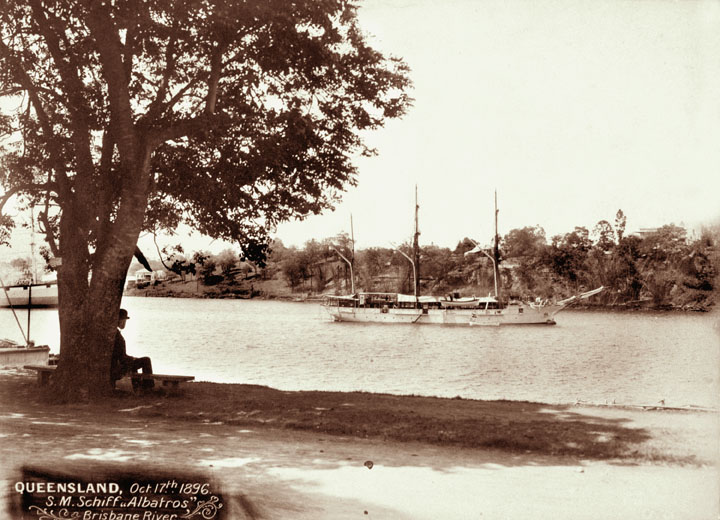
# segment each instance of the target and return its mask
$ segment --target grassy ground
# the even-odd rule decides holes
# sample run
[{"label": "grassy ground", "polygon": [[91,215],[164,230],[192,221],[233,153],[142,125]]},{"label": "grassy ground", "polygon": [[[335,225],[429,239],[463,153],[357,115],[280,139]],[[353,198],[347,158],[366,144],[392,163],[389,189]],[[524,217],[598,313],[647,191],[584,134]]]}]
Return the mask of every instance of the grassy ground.
[{"label": "grassy ground", "polygon": [[[121,381],[114,396],[98,404],[47,405],[32,375],[20,370],[2,370],[0,380],[0,511],[12,511],[2,518],[20,518],[21,495],[14,491],[14,483],[31,479],[107,482],[119,479],[192,482],[208,482],[223,504],[220,519],[352,519],[433,520],[444,518],[523,520],[530,518],[587,519],[668,518],[693,520],[718,518],[718,442],[720,429],[716,412],[550,405],[504,401],[480,401],[364,393],[286,392],[260,386],[191,383],[181,395],[171,396],[159,389],[141,397],[131,394],[127,380]],[[101,513],[101,509],[84,509],[85,513]]]},{"label": "grassy ground", "polygon": [[[490,449],[516,453],[571,457],[587,460],[607,460],[702,465],[718,460],[718,413],[696,411],[548,405],[537,403],[505,401],[484,401],[366,393],[316,392],[288,392],[255,385],[189,383],[179,396],[167,396],[160,388],[142,396],[132,395],[127,379],[119,382],[116,396],[100,404],[73,405],[80,412],[101,417],[121,410],[145,421],[176,421],[179,428],[192,428],[194,424],[221,424],[245,427],[313,432],[319,434],[399,442],[414,442],[473,449]],[[67,411],[65,408],[45,404],[30,375],[18,374],[11,376],[0,376],[0,391],[6,407],[12,407],[14,413]]]}]

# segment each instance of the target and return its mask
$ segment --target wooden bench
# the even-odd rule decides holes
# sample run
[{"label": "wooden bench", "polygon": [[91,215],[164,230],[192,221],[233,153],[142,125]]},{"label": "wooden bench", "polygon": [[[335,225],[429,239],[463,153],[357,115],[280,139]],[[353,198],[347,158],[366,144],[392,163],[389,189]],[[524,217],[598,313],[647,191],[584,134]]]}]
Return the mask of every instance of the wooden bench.
[{"label": "wooden bench", "polygon": [[[163,387],[167,387],[172,393],[178,390],[180,383],[186,382],[194,380],[194,376],[171,375],[159,374],[148,374],[136,373],[129,376],[133,381],[139,383],[137,388],[142,389],[142,380],[151,380],[161,382]],[[37,372],[38,382],[39,386],[45,386],[49,381],[50,377],[57,368],[57,365],[25,365],[24,369],[32,370]]]},{"label": "wooden bench", "polygon": [[175,392],[178,390],[180,383],[187,382],[194,380],[194,376],[171,375],[159,374],[150,374],[136,373],[129,376],[132,378],[133,382],[137,384],[138,391],[142,391],[143,387],[142,382],[147,380],[160,381],[163,387],[167,387],[171,392]]},{"label": "wooden bench", "polygon": [[57,367],[56,365],[25,365],[24,368],[29,370],[33,370],[37,372],[37,378],[39,386],[45,386],[49,381],[51,375],[53,374]]}]

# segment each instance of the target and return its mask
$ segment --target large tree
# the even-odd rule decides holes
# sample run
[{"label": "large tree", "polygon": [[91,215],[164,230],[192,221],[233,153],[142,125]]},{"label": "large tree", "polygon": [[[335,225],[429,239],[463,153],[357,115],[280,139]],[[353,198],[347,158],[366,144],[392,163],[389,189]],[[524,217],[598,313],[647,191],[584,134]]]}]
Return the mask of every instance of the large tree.
[{"label": "large tree", "polygon": [[269,231],[282,220],[320,212],[334,203],[343,189],[355,182],[354,156],[373,153],[362,142],[362,132],[381,126],[385,119],[401,116],[407,107],[408,69],[401,60],[385,56],[369,46],[357,23],[357,7],[350,1],[337,0],[0,0],[0,85],[2,148],[2,206],[12,195],[44,208],[40,214],[53,255],[62,260],[58,274],[60,306],[61,360],[54,378],[54,394],[72,399],[109,392],[109,364],[124,280],[141,230],[174,227],[184,221],[204,234],[240,242],[246,259],[262,260]]}]

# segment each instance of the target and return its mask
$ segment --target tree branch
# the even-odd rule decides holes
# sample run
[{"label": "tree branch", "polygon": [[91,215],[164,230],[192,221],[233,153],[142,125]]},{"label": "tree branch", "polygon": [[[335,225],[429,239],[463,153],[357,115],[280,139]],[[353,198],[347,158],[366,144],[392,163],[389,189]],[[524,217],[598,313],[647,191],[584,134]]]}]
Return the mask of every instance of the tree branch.
[{"label": "tree branch", "polygon": [[153,237],[153,241],[155,245],[158,255],[163,266],[166,270],[171,271],[172,269],[168,266],[166,264],[163,258],[161,251],[157,242],[157,237],[155,231],[152,232]]},{"label": "tree branch", "polygon": [[54,257],[59,257],[60,255],[59,248],[56,242],[48,214],[49,206],[49,196],[46,200],[45,210],[39,213],[38,218],[45,228],[44,233],[46,237],[47,242]]},{"label": "tree branch", "polygon": [[116,28],[105,7],[98,3],[92,3],[88,17],[88,26],[92,34],[98,49],[108,89],[108,96],[111,114],[111,124],[120,155],[121,161],[129,173],[135,171],[134,165],[137,160],[136,153],[136,137],[128,88],[129,84],[129,78],[126,73],[123,61],[123,47],[120,41]]},{"label": "tree branch", "polygon": [[175,20],[172,29],[172,37],[166,48],[165,55],[165,62],[166,66],[162,81],[157,93],[156,97],[148,109],[145,118],[149,121],[159,113],[164,99],[168,91],[170,80],[175,71],[176,65],[175,52],[175,46],[177,42],[177,20]]},{"label": "tree branch", "polygon": [[218,87],[223,65],[222,61],[222,57],[224,46],[222,43],[218,43],[217,47],[213,51],[211,57],[211,69],[208,81],[208,91],[206,101],[205,114],[214,114],[217,99]]},{"label": "tree branch", "polygon": [[[162,115],[169,110],[191,89],[196,86],[199,82],[204,81],[212,75],[212,69],[210,73],[204,71],[199,73],[176,93],[165,105],[161,112]],[[227,65],[235,61],[243,52],[238,51],[227,60],[218,65],[215,66],[218,73],[218,76],[214,83],[216,89],[222,76],[221,72]],[[215,94],[212,107],[214,113],[215,107],[215,102],[217,97]],[[213,79],[208,79],[208,87],[213,84]],[[209,97],[209,93],[205,98],[207,104]],[[222,58],[222,52],[219,53],[219,58]]]},{"label": "tree branch", "polygon": [[71,202],[71,191],[69,179],[64,167],[64,161],[59,155],[56,148],[51,143],[54,133],[51,118],[48,114],[43,104],[38,91],[24,67],[22,62],[0,38],[0,50],[2,50],[10,61],[14,62],[19,77],[17,80],[28,94],[31,103],[35,109],[39,121],[49,145],[49,152],[53,156],[55,165],[55,170],[58,175],[58,193],[69,202]]},{"label": "tree branch", "polygon": [[96,212],[98,229],[101,229],[109,223],[111,210],[113,190],[110,175],[111,177],[112,160],[115,148],[115,141],[110,128],[106,128],[102,139],[100,165],[99,166],[99,192],[96,198]]},{"label": "tree branch", "polygon": [[90,131],[87,123],[89,110],[83,93],[85,89],[79,75],[81,69],[76,62],[71,65],[65,59],[60,46],[60,36],[63,32],[58,29],[58,22],[41,4],[39,0],[30,0],[30,4],[34,14],[33,19],[38,26],[60,75],[70,102],[68,106],[73,124],[72,136],[76,151],[78,175],[89,179],[94,169],[92,158],[90,142]]},{"label": "tree branch", "polygon": [[32,183],[25,183],[12,187],[0,197],[0,214],[9,200],[13,196],[21,192],[44,191],[50,192],[53,191],[57,193],[57,184],[53,182],[47,182],[42,184]]},{"label": "tree branch", "polygon": [[222,114],[203,114],[192,118],[184,120],[154,133],[152,137],[152,146],[154,147],[166,141],[188,136],[219,126],[226,117]]}]

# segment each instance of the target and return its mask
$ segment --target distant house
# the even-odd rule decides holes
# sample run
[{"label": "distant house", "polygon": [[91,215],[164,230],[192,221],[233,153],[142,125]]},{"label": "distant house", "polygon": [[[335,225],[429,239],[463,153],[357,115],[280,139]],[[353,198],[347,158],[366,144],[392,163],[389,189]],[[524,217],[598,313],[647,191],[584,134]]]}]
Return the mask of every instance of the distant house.
[{"label": "distant house", "polygon": [[650,235],[654,233],[658,232],[659,228],[639,228],[638,230],[631,234],[631,235],[636,236],[641,238],[645,238]]},{"label": "distant house", "polygon": [[141,287],[163,281],[166,279],[166,272],[163,270],[153,271],[149,271],[145,269],[142,269],[135,272],[134,276],[128,277],[128,287],[130,287],[134,279],[134,286]]},{"label": "distant house", "polygon": [[516,257],[508,258],[503,259],[501,265],[500,263],[501,268],[512,270],[517,269],[521,264],[522,258]]},{"label": "distant house", "polygon": [[153,272],[145,269],[142,269],[135,272],[135,276],[136,284],[149,283],[153,282],[154,280]]}]

